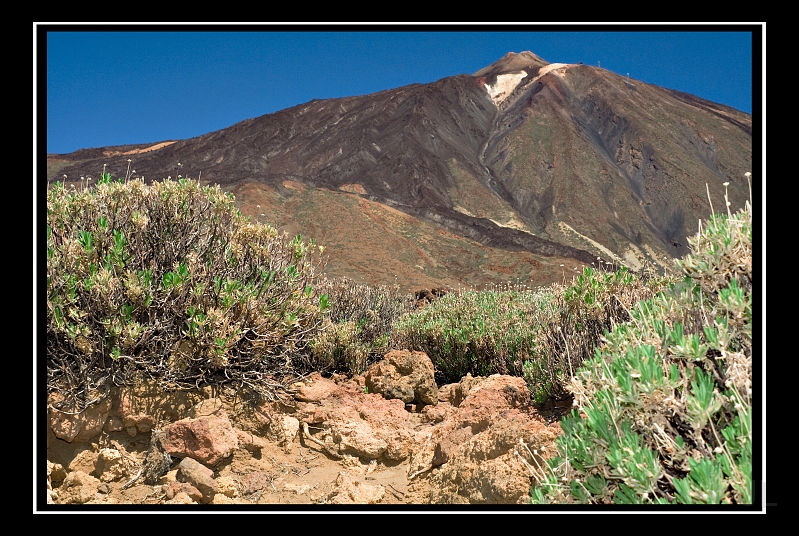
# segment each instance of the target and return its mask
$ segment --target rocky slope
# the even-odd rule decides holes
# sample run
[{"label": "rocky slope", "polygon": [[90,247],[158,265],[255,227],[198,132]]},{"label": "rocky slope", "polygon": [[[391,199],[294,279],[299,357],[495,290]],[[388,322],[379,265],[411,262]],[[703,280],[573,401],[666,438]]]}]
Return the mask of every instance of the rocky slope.
[{"label": "rocky slope", "polygon": [[[148,145],[89,149],[66,155],[48,155],[48,181],[67,178],[80,186],[79,176],[97,176],[105,164],[114,176],[125,176],[130,157],[137,174],[147,180],[186,176],[220,184],[234,192],[244,213],[331,245],[330,273],[372,283],[399,283],[409,287],[471,285],[520,279],[543,285],[560,280],[560,264],[569,269],[600,259],[640,269],[645,263],[670,267],[672,258],[685,255],[685,237],[695,232],[696,221],[708,213],[708,190],[715,208],[723,207],[725,186],[734,207],[750,197],[743,173],[752,168],[752,116],[696,97],[635,81],[589,65],[550,63],[529,52],[512,53],[473,75],[461,75],[362,96],[314,101],[187,140]],[[460,258],[449,251],[471,252]]]}]

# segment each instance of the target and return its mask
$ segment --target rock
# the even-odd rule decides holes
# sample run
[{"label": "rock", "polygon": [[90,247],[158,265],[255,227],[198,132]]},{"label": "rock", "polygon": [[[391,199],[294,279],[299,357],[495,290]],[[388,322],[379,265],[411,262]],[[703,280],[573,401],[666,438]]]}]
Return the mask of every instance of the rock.
[{"label": "rock", "polygon": [[109,432],[107,433],[121,431],[125,429],[124,423],[122,419],[116,416],[110,415],[107,420],[104,427],[104,431]]},{"label": "rock", "polygon": [[194,504],[196,503],[187,493],[183,492],[179,492],[172,500],[167,501],[167,504]]},{"label": "rock", "polygon": [[93,438],[101,433],[112,407],[112,402],[110,397],[90,406],[83,411],[79,412],[70,411],[69,408],[58,409],[58,404],[62,399],[60,393],[51,393],[48,398],[48,417],[49,425],[55,436],[68,442],[84,442]]},{"label": "rock", "polygon": [[293,443],[298,434],[300,425],[298,419],[294,417],[286,415],[281,415],[273,419],[270,425],[270,433],[287,454],[291,452]]},{"label": "rock", "polygon": [[184,482],[190,484],[199,490],[202,495],[202,502],[211,502],[218,489],[217,484],[213,477],[213,471],[196,460],[187,457],[182,460],[179,465],[176,477],[178,482]]},{"label": "rock", "polygon": [[[147,433],[152,429],[155,423],[155,419],[152,415],[145,413],[140,413],[136,414],[126,414],[122,420],[123,426],[126,429],[135,428],[136,432],[141,433]],[[135,433],[130,435],[135,436]]]},{"label": "rock", "polygon": [[46,504],[55,504],[58,499],[58,495],[56,491],[53,490],[53,482],[62,482],[66,476],[66,473],[60,464],[56,464],[47,459],[47,477],[46,500]]},{"label": "rock", "polygon": [[449,293],[447,289],[441,288],[433,288],[431,289],[422,289],[418,290],[414,293],[416,301],[417,308],[420,308]]},{"label": "rock", "polygon": [[[438,466],[428,477],[431,487],[430,502],[436,504],[511,504],[528,501],[531,483],[530,472],[514,452],[521,438],[533,450],[550,447],[549,452],[555,452],[555,441],[560,432],[559,427],[547,425],[531,407],[529,391],[523,379],[511,376],[495,375],[486,378],[466,377],[450,390],[451,400],[457,403],[457,410],[448,414],[444,421],[434,426],[428,438],[416,442],[411,458],[408,478],[414,478]],[[543,463],[543,455],[537,462]]]},{"label": "rock", "polygon": [[255,471],[245,476],[242,483],[243,491],[243,495],[250,495],[268,487],[273,479],[267,474],[261,471]]},{"label": "rock", "polygon": [[98,479],[82,471],[78,470],[69,473],[65,478],[58,492],[60,504],[84,504],[95,498],[101,483]]},{"label": "rock", "polygon": [[388,399],[396,398],[401,400],[405,403],[430,404],[434,405],[438,403],[438,389],[434,379],[434,368],[431,360],[424,352],[401,350],[397,350],[386,353],[383,360],[371,366],[364,375],[366,386],[370,393],[377,393]]},{"label": "rock", "polygon": [[370,459],[377,459],[383,457],[389,460],[398,461],[405,459],[409,454],[413,441],[413,434],[404,403],[399,399],[387,400],[380,395],[371,393],[366,394],[354,381],[337,385],[329,380],[319,378],[314,382],[331,395],[317,403],[298,403],[296,416],[304,426],[313,425],[322,432],[305,439],[322,447],[330,454],[338,458],[349,456]]},{"label": "rock", "polygon": [[164,496],[169,500],[175,499],[178,495],[182,493],[189,497],[192,502],[201,502],[203,499],[203,494],[193,485],[187,482],[173,482],[168,485]]},{"label": "rock", "polygon": [[66,471],[61,464],[50,462],[49,459],[47,463],[48,471],[48,478],[51,482],[56,483],[61,483],[65,479],[67,475]]},{"label": "rock", "polygon": [[256,453],[267,447],[267,442],[262,438],[245,431],[235,428],[234,430],[236,434],[240,448],[243,448],[252,453]]},{"label": "rock", "polygon": [[338,385],[333,381],[325,379],[318,373],[312,373],[299,387],[297,394],[295,395],[295,399],[301,402],[318,402],[330,398],[332,394],[338,390]]},{"label": "rock", "polygon": [[227,476],[223,476],[216,479],[217,487],[216,495],[222,495],[226,496],[230,498],[235,498],[239,496],[237,484],[231,477]]},{"label": "rock", "polygon": [[78,444],[78,445],[75,449],[75,453],[72,459],[69,463],[67,467],[68,472],[82,471],[88,474],[94,473],[98,457],[98,452],[95,452],[90,446]]},{"label": "rock", "polygon": [[198,403],[210,396],[210,391],[206,388],[194,391],[166,391],[157,382],[150,380],[143,380],[135,386],[120,388],[115,387],[111,389],[112,408],[111,415],[121,420],[125,429],[135,428],[136,432],[145,433],[149,432],[156,422],[172,422],[189,417],[192,408]]},{"label": "rock", "polygon": [[94,475],[98,477],[101,482],[110,482],[119,480],[128,475],[128,473],[123,456],[117,449],[105,448],[100,450],[95,466]]},{"label": "rock", "polygon": [[219,399],[209,399],[200,403],[192,413],[195,417],[180,420],[166,427],[165,432],[161,440],[165,452],[179,458],[189,457],[206,464],[215,465],[230,456],[239,445],[238,438]]},{"label": "rock", "polygon": [[385,488],[379,485],[362,483],[347,473],[341,472],[337,477],[335,483],[336,487],[329,501],[330,504],[374,504],[380,502],[383,498],[385,494]]},{"label": "rock", "polygon": [[467,426],[455,430],[437,442],[434,451],[433,458],[430,464],[434,467],[444,464],[449,460],[456,449],[467,441],[472,438],[473,434],[471,426]]}]

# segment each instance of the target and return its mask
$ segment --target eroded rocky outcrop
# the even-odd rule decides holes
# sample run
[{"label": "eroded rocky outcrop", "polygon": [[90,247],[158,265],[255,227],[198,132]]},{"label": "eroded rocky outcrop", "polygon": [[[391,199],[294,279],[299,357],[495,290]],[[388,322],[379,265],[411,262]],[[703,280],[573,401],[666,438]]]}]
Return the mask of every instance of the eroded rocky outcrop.
[{"label": "eroded rocky outcrop", "polygon": [[[557,423],[547,424],[531,404],[528,388],[519,377],[496,375],[485,378],[464,377],[460,382],[437,387],[433,379],[433,365],[423,352],[390,352],[363,376],[326,378],[314,373],[296,384],[293,404],[261,402],[242,412],[242,403],[206,389],[191,393],[159,393],[142,386],[131,390],[114,390],[105,401],[78,416],[49,411],[46,503],[51,504],[105,504],[110,502],[142,504],[264,504],[274,497],[288,497],[297,502],[340,504],[513,504],[526,502],[531,484],[531,473],[518,453],[521,444],[538,457],[538,463],[555,451],[554,442],[560,432]],[[314,478],[312,471],[321,461],[336,469]],[[283,459],[306,462],[304,471],[276,458],[282,453]]]}]

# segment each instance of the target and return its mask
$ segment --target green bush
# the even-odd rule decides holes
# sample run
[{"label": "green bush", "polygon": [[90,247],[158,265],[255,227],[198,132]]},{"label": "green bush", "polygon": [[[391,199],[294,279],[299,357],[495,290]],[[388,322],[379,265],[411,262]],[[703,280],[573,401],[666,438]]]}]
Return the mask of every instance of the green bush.
[{"label": "green bush", "polygon": [[408,314],[395,324],[394,343],[396,347],[424,351],[431,359],[435,367],[438,380],[445,383],[456,382],[468,373],[477,376],[487,376],[495,373],[522,376],[523,363],[532,359],[536,332],[541,327],[536,321],[538,313],[553,298],[549,292],[507,288],[494,290],[452,292],[436,300],[422,309]]},{"label": "green bush", "polygon": [[617,326],[591,360],[585,362],[568,386],[577,407],[561,423],[564,433],[558,440],[558,454],[543,467],[534,470],[538,483],[531,492],[533,503],[722,503],[743,504],[752,503],[752,212],[749,203],[739,213],[713,216],[689,242],[693,252],[677,264],[685,276],[683,281],[631,309],[631,322]]},{"label": "green bush", "polygon": [[81,409],[96,396],[98,385],[126,384],[145,374],[168,388],[227,382],[246,384],[273,396],[278,390],[275,377],[306,371],[311,365],[303,350],[321,326],[321,303],[316,287],[314,244],[284,237],[271,227],[252,223],[235,209],[233,196],[216,187],[205,187],[187,178],[146,184],[140,180],[115,181],[105,172],[96,187],[75,192],[56,182],[47,192],[47,391],[63,393],[65,406]]},{"label": "green bush", "polygon": [[617,324],[630,321],[630,308],[641,300],[652,297],[672,280],[667,277],[650,277],[630,272],[623,267],[614,271],[599,270],[588,266],[568,285],[553,285],[550,289],[554,298],[536,313],[537,328],[530,360],[524,363],[523,374],[537,402],[541,402],[547,398],[564,399],[568,394],[565,387],[583,362],[593,357],[596,348],[601,345],[603,336]]},{"label": "green bush", "polygon": [[370,361],[382,358],[384,354],[390,350],[390,339],[394,323],[415,307],[415,300],[413,294],[401,291],[398,286],[379,285],[375,286],[357,284],[345,278],[323,279],[319,285],[320,291],[328,296],[329,307],[325,314],[325,327],[312,342],[311,347],[315,365],[319,371],[359,374],[364,372]]}]

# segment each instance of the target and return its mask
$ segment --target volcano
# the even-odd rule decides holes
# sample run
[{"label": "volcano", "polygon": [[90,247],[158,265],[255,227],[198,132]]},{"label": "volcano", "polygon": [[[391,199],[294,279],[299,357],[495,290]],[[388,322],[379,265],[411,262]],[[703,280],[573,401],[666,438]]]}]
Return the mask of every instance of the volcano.
[{"label": "volcano", "polygon": [[47,182],[83,176],[99,176],[104,164],[114,177],[125,177],[129,161],[146,182],[179,175],[217,184],[234,194],[241,212],[292,234],[301,234],[327,247],[327,274],[370,284],[395,283],[411,289],[513,283],[538,286],[566,280],[587,264],[666,269],[688,252],[687,237],[696,234],[699,220],[710,217],[709,195],[715,209],[724,208],[725,192],[734,211],[750,198],[745,172],[752,170],[752,115],[687,94],[641,82],[597,67],[580,64],[549,63],[531,52],[510,53],[480,71],[355,97],[315,100],[190,139],[79,150],[71,154],[48,155]]}]

